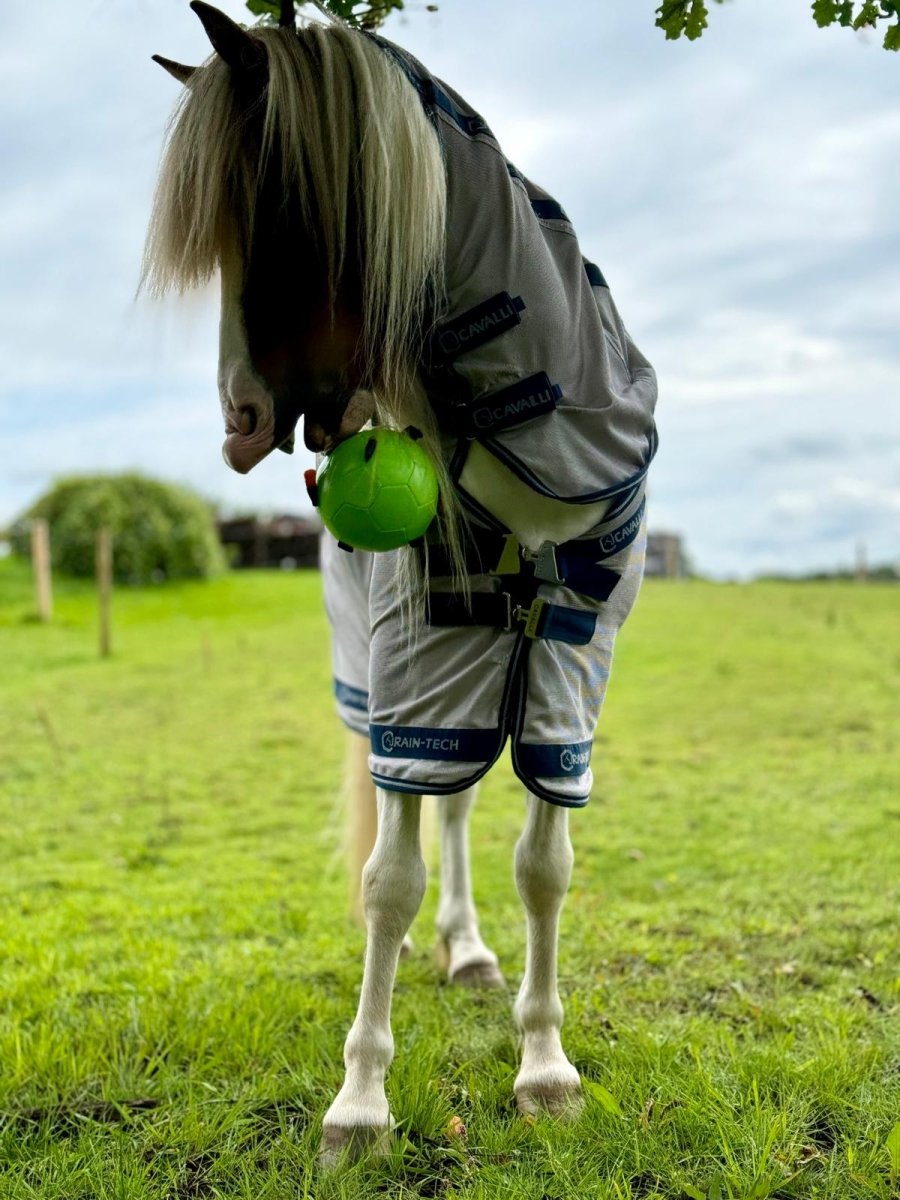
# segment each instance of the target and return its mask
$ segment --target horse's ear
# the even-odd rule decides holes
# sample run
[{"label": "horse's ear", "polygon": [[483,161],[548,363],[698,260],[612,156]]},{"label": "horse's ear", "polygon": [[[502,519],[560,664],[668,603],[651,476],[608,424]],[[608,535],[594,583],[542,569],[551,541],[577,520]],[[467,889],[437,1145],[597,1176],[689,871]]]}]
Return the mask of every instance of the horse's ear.
[{"label": "horse's ear", "polygon": [[153,55],[152,59],[161,66],[171,75],[176,79],[187,86],[198,68],[193,66],[184,65],[159,55]]},{"label": "horse's ear", "polygon": [[259,67],[267,62],[266,52],[260,41],[252,37],[228,16],[203,0],[192,0],[190,6],[199,18],[214,49],[231,68],[238,71],[248,71]]},{"label": "horse's ear", "polygon": [[291,28],[295,27],[295,13],[294,0],[281,0],[279,26]]}]

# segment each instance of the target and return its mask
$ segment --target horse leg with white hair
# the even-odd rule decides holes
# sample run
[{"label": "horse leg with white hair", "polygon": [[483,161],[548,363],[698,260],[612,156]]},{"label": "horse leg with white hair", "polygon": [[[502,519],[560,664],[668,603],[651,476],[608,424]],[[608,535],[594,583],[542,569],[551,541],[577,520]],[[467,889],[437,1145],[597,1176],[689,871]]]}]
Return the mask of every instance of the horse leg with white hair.
[{"label": "horse leg with white hair", "polygon": [[321,1154],[322,1165],[331,1165],[343,1150],[355,1152],[367,1145],[382,1146],[393,1123],[384,1087],[385,1076],[393,1056],[393,1039],[390,1023],[391,997],[403,941],[421,905],[426,885],[426,869],[420,846],[421,796],[399,796],[377,789],[378,830],[374,849],[363,871],[363,902],[368,935],[363,982],[356,1018],[344,1043],[345,1081],[324,1120]]},{"label": "horse leg with white hair", "polygon": [[472,891],[469,851],[468,820],[477,792],[476,784],[460,793],[438,798],[440,837],[440,896],[437,918],[439,959],[451,983],[477,987],[503,987],[504,978],[499,968],[497,957],[485,944],[481,937]]},{"label": "horse leg with white hair", "polygon": [[[468,822],[478,789],[474,786],[458,794],[437,798],[440,847],[440,893],[437,917],[438,960],[450,983],[475,987],[500,987],[505,983],[496,954],[486,946],[481,936],[472,892]],[[377,831],[376,791],[368,770],[368,739],[351,732],[348,736],[348,785],[350,804],[350,869],[352,889],[352,909],[357,919],[364,919],[363,880],[364,869],[374,850]],[[401,946],[401,957],[412,951],[412,941],[407,931]]]},{"label": "horse leg with white hair", "polygon": [[[357,1013],[344,1046],[345,1081],[323,1120],[322,1165],[333,1165],[343,1151],[355,1153],[367,1145],[381,1148],[392,1124],[384,1080],[394,1053],[390,1022],[391,998],[403,941],[419,909],[425,892],[426,872],[420,846],[421,798],[377,790],[378,831],[374,849],[363,871],[363,897],[368,936],[363,983]],[[563,1051],[560,1039],[563,1011],[557,987],[557,946],[559,917],[569,883],[573,858],[566,811],[528,794],[526,825],[515,851],[515,877],[527,916],[526,972],[513,1010],[522,1038],[521,1067],[514,1086],[519,1111],[530,1114],[543,1109],[559,1116],[578,1107],[580,1078]],[[471,907],[458,903],[467,888],[458,886],[443,916],[450,946],[459,945],[460,971],[466,968],[467,954],[484,955]],[[465,794],[457,815],[464,818],[469,796]],[[460,861],[460,881],[468,865]]]}]

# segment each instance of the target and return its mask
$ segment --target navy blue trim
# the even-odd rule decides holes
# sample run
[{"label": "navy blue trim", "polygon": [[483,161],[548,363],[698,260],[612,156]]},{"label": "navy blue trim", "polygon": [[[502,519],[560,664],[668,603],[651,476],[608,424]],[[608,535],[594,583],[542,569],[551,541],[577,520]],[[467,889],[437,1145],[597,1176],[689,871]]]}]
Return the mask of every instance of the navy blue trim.
[{"label": "navy blue trim", "polygon": [[646,463],[640,471],[619,483],[607,488],[572,497],[562,496],[550,489],[516,458],[499,443],[490,438],[484,438],[480,443],[533,489],[543,495],[570,503],[586,504],[620,494],[624,490],[632,488],[645,478],[656,449],[656,439],[654,430],[654,436],[651,440],[652,451]]},{"label": "navy blue trim", "polygon": [[454,480],[455,487],[461,502],[465,508],[492,532],[507,535],[511,532],[459,484],[458,480]]},{"label": "navy blue trim", "polygon": [[464,779],[450,784],[411,782],[392,778],[373,771],[371,774],[374,784],[386,791],[411,795],[452,795],[464,791],[481,780],[495,763],[496,759],[478,770],[475,774]]},{"label": "navy blue trim", "polygon": [[610,507],[606,512],[603,519],[605,523],[611,520],[629,507],[640,493],[644,485],[643,480],[636,483],[633,487],[622,494]]},{"label": "navy blue trim", "polygon": [[608,288],[608,284],[603,275],[599,267],[585,259],[584,262],[584,268],[591,286],[596,287]]},{"label": "navy blue trim", "polygon": [[374,34],[368,34],[377,44],[395,60],[409,81],[416,90],[424,107],[432,112],[437,109],[446,114],[460,130],[470,137],[485,135],[497,141],[484,119],[478,113],[471,115],[462,112],[440,85],[434,77],[420,75],[414,66],[398,48],[388,41]]},{"label": "navy blue trim", "polygon": [[484,119],[478,114],[469,115],[462,112],[440,86],[434,78],[422,80],[419,89],[425,101],[445,113],[462,132],[471,137],[484,135],[493,138],[492,132]]},{"label": "navy blue trim", "polygon": [[470,441],[464,438],[459,438],[454,449],[449,466],[448,471],[451,481],[456,484],[467,459]]},{"label": "navy blue trim", "polygon": [[519,742],[517,748],[520,764],[525,773],[543,778],[556,778],[577,777],[588,771],[594,741],[586,741],[579,743],[555,744],[535,744]]},{"label": "navy blue trim", "polygon": [[590,798],[589,793],[583,797],[567,798],[562,797],[546,790],[534,779],[526,779],[522,776],[518,776],[528,789],[539,798],[557,807],[572,809],[582,809],[587,806]]},{"label": "navy blue trim", "polygon": [[450,478],[464,507],[488,529],[493,532],[507,535],[511,532],[461,486],[459,480],[467,459],[470,443],[468,439],[460,438],[457,443],[449,469]]},{"label": "navy blue trim", "polygon": [[570,220],[560,205],[555,200],[549,199],[538,199],[532,198],[530,202],[535,215],[540,219],[562,221],[571,224]]},{"label": "navy blue trim", "polygon": [[335,678],[333,682],[334,695],[337,702],[349,708],[361,711],[368,712],[368,691],[355,687]]},{"label": "navy blue trim", "polygon": [[494,757],[498,730],[456,729],[370,724],[370,734],[373,754],[382,758],[388,758],[479,763]]}]

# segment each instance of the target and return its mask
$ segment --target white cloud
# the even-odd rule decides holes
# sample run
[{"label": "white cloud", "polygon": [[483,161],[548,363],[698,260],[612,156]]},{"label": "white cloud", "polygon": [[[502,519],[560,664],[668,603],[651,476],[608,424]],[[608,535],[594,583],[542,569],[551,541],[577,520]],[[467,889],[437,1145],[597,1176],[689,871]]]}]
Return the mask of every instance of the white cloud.
[{"label": "white cloud", "polygon": [[[900,245],[900,161],[895,152],[900,125],[895,58],[841,31],[818,31],[803,4],[748,0],[715,8],[700,43],[667,43],[653,25],[652,6],[581,1],[554,9],[526,0],[445,0],[436,19],[416,10],[387,29],[480,109],[518,165],[558,197],[575,221],[584,250],[606,273],[626,322],[660,373],[662,446],[651,479],[651,515],[683,533],[701,568],[748,575],[761,564],[823,564],[848,555],[861,531],[883,557],[896,557],[900,371],[900,283],[894,265]],[[178,87],[148,59],[156,51],[191,63],[205,56],[209,45],[187,4],[118,5],[47,0],[38,23],[22,4],[5,14],[0,64],[4,85],[0,115],[0,523],[14,513],[60,471],[136,467],[185,481],[236,506],[295,508],[303,504],[302,468],[309,458],[274,455],[247,478],[232,475],[220,461],[221,423],[215,391],[215,294],[159,307],[132,299],[162,133]],[[245,13],[241,0],[221,0],[234,17]]]}]

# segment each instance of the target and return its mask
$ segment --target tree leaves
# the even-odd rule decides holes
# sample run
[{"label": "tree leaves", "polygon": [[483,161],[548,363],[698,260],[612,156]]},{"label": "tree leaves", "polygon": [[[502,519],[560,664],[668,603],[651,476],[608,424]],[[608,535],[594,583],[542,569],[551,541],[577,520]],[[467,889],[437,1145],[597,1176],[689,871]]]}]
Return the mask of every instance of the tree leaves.
[{"label": "tree leaves", "polygon": [[[323,7],[352,26],[367,30],[373,30],[381,25],[392,11],[404,9],[404,0],[323,0]],[[277,21],[280,11],[280,0],[246,0],[247,6],[251,13],[258,17],[272,18]],[[311,0],[294,0],[298,6],[308,3]],[[429,11],[435,11],[435,5],[427,5]]]},{"label": "tree leaves", "polygon": [[[900,50],[900,0],[813,0],[811,7],[813,17],[819,27],[824,28],[836,24],[855,30],[879,27],[880,22],[894,20],[884,30],[883,47],[888,50]],[[700,38],[707,27],[709,11],[705,0],[662,0],[656,11],[656,26],[663,29],[668,40],[677,40],[683,35],[692,41]],[[323,7],[351,25],[372,31],[382,25],[392,11],[404,9],[404,0],[321,0]],[[277,19],[280,11],[280,0],[246,0],[248,9],[256,16]],[[426,4],[427,11],[436,11],[437,5]],[[295,0],[299,6],[311,0]],[[721,5],[726,0],[713,0]]]},{"label": "tree leaves", "polygon": [[[883,21],[893,21],[884,28],[883,47],[889,50],[900,50],[900,0],[812,0],[811,11],[816,24],[823,29],[834,24],[855,30],[866,28],[877,29]],[[690,41],[699,38],[708,24],[708,9],[704,0],[664,0],[656,10],[656,26],[664,30],[667,40],[677,40],[684,34]],[[726,0],[715,0],[719,5]]]},{"label": "tree leaves", "polygon": [[[703,0],[665,0],[657,10],[656,26],[665,29],[667,40],[677,40],[684,33],[691,41],[700,37],[707,26],[708,10]],[[724,0],[717,0],[720,4]]]}]

